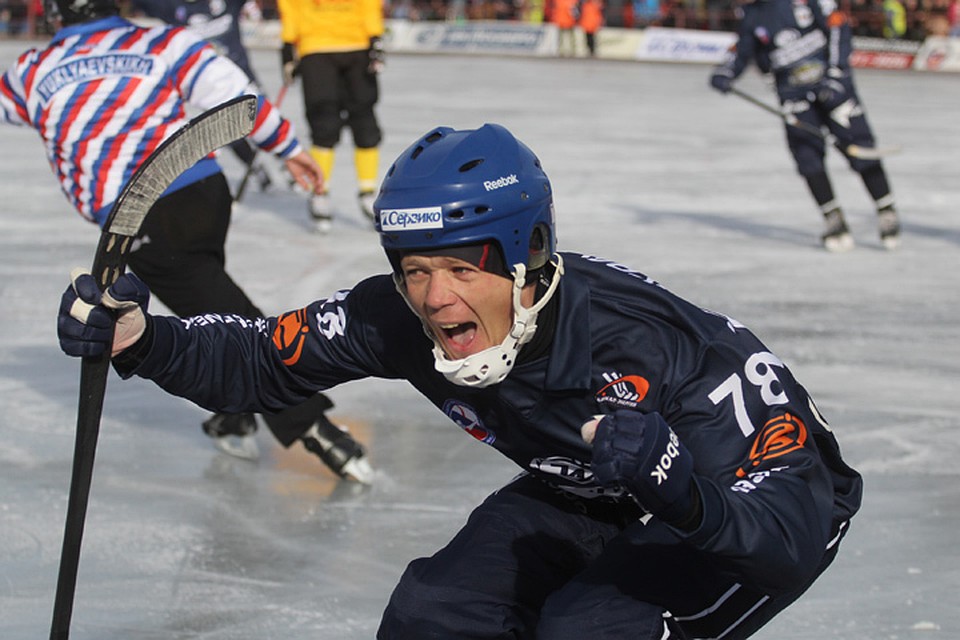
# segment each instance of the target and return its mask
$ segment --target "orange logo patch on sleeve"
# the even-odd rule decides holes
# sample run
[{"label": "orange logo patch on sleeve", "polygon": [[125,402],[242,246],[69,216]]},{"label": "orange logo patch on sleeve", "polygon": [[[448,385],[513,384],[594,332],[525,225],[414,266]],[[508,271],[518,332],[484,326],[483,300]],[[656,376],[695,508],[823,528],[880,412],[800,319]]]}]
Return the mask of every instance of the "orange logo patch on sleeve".
[{"label": "orange logo patch on sleeve", "polygon": [[827,17],[828,27],[833,28],[837,28],[841,27],[847,23],[847,18],[846,14],[841,11],[835,11]]},{"label": "orange logo patch on sleeve", "polygon": [[[764,426],[754,441],[749,456],[750,462],[748,467],[756,467],[766,460],[774,459],[796,450],[803,448],[807,438],[807,431],[803,422],[794,415],[787,413],[769,420]],[[736,471],[737,477],[743,478],[748,472],[741,468]]]},{"label": "orange logo patch on sleeve", "polygon": [[292,366],[300,359],[303,347],[309,327],[306,321],[307,315],[306,308],[280,315],[272,337],[273,344],[280,354],[285,365]]}]

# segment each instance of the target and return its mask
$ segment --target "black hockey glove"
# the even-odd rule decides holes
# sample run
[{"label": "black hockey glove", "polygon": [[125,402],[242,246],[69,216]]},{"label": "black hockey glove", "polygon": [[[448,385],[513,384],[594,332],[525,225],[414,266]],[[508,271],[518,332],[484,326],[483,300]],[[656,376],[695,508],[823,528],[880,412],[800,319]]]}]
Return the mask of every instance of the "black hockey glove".
[{"label": "black hockey glove", "polygon": [[371,37],[368,52],[369,61],[368,66],[368,72],[372,74],[379,74],[384,68],[386,59],[382,39],[379,37]]},{"label": "black hockey glove", "polygon": [[830,67],[818,84],[817,87],[817,100],[827,108],[832,110],[847,100],[848,94],[846,86],[844,82],[846,75],[842,70],[836,67]]},{"label": "black hockey glove", "polygon": [[733,79],[730,74],[726,69],[715,71],[710,78],[710,86],[724,94],[728,93],[731,90]]},{"label": "black hockey glove", "polygon": [[[606,415],[596,423],[593,445],[592,471],[597,481],[603,486],[622,486],[630,492],[641,507],[669,524],[691,530],[700,522],[699,492],[693,481],[693,458],[664,420],[658,413],[642,414],[634,411],[620,410],[611,415]],[[584,427],[584,439],[589,441],[588,429],[593,423],[588,422]]]},{"label": "black hockey glove", "polygon": [[282,44],[281,53],[281,68],[283,81],[285,85],[291,85],[294,81],[295,77],[299,75],[299,61],[297,58],[294,45],[286,42]]},{"label": "black hockey glove", "polygon": [[58,317],[58,335],[61,349],[70,356],[100,356],[112,344],[111,355],[115,355],[137,342],[146,329],[146,309],[151,295],[145,284],[133,274],[123,274],[105,293],[101,293],[93,276],[80,269],[75,269],[71,274],[71,285],[63,292]]}]

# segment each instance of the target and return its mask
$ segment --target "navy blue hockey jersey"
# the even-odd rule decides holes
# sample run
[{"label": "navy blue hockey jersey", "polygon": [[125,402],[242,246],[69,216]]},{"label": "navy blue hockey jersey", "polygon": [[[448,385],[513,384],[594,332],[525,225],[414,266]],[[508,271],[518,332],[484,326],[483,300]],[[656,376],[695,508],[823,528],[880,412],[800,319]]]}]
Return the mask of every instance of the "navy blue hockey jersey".
[{"label": "navy blue hockey jersey", "polygon": [[150,16],[162,20],[168,24],[186,27],[197,36],[214,44],[219,53],[227,57],[244,70],[250,79],[256,82],[256,78],[243,43],[240,28],[240,18],[247,0],[133,0],[133,5]]},{"label": "navy blue hockey jersey", "polygon": [[738,40],[734,49],[720,65],[729,69],[733,78],[738,77],[751,61],[755,61],[762,72],[772,73],[780,91],[816,85],[830,66],[845,70],[849,68],[849,57],[852,49],[850,28],[844,15],[836,11],[834,0],[756,0],[742,6],[743,16],[738,29]]},{"label": "navy blue hockey jersey", "polygon": [[804,388],[794,378],[787,366],[738,321],[682,300],[642,274],[600,258],[563,253],[565,272],[558,290],[558,318],[548,356],[517,365],[502,383],[481,390],[454,385],[433,369],[432,342],[387,275],[374,276],[347,290],[276,318],[251,320],[213,315],[185,319],[155,318],[153,346],[133,373],[155,380],[161,387],[211,409],[228,412],[278,410],[342,382],[371,376],[407,380],[466,433],[497,449],[527,471],[577,494],[610,501],[630,498],[595,484],[590,470],[591,448],[581,440],[580,425],[592,415],[623,409],[661,413],[692,454],[704,508],[703,524],[694,532],[676,534],[705,551],[725,556],[747,575],[765,583],[795,580],[799,573],[814,570],[825,550],[834,544],[860,503],[861,477],[842,461],[836,440]]}]

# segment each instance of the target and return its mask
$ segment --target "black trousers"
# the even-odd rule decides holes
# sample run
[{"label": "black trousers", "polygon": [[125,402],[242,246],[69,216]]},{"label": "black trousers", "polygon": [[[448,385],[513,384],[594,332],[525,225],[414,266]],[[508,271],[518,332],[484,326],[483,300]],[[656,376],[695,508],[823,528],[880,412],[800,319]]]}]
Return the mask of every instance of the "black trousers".
[{"label": "black trousers", "polygon": [[314,146],[333,149],[339,141],[343,126],[350,128],[354,144],[357,148],[372,148],[380,145],[382,134],[373,109],[379,98],[378,76],[368,71],[369,57],[367,50],[345,52],[309,54],[303,57],[299,65],[303,86],[305,112]]},{"label": "black trousers", "polygon": [[225,266],[225,244],[231,217],[232,199],[225,176],[218,173],[159,199],[147,214],[138,237],[139,245],[130,255],[129,263],[132,271],[146,283],[153,294],[177,316],[188,317],[205,313],[234,314],[249,317],[260,317],[262,313],[227,272]]},{"label": "black trousers", "polygon": [[[221,172],[158,199],[145,218],[138,239],[138,245],[128,258],[131,270],[146,283],[152,294],[179,317],[189,317],[206,313],[233,314],[248,317],[264,317],[263,313],[226,271],[225,243],[231,219],[232,199],[227,181]],[[324,394],[318,394],[304,404],[271,416],[264,416],[266,424],[281,444],[288,447],[311,426],[316,416],[333,405]]]},{"label": "black trousers", "polygon": [[[471,639],[534,640],[647,640],[701,638],[741,639],[748,637],[799,596],[812,583],[813,579],[784,594],[772,595],[738,581],[712,558],[681,541],[656,519],[640,520],[637,508],[574,497],[528,475],[515,480],[482,503],[450,543],[432,557],[415,560],[406,569],[387,606],[377,636],[378,640],[460,640]],[[826,568],[836,551],[836,545],[824,557],[816,576]]]},{"label": "black trousers", "polygon": [[[844,147],[851,145],[866,147],[875,147],[875,139],[851,77],[840,80],[846,91],[845,100],[838,104],[823,102],[817,97],[814,90],[801,87],[779,90],[780,103],[799,120],[815,128],[826,127]],[[788,144],[799,174],[806,176],[826,172],[824,161],[826,147],[823,138],[813,135],[794,126],[784,125]],[[861,173],[880,166],[880,161],[875,159],[865,159],[847,156],[847,160],[852,170]]]}]

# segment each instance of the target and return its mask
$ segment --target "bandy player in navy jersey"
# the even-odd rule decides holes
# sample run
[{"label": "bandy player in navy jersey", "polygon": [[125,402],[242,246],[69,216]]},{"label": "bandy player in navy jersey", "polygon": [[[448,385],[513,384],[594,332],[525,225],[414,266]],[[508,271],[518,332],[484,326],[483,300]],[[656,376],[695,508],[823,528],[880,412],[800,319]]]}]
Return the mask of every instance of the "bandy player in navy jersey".
[{"label": "bandy player in navy jersey", "polygon": [[[835,0],[753,0],[742,3],[743,14],[735,47],[713,71],[710,81],[712,86],[723,93],[729,92],[733,83],[753,60],[762,72],[772,74],[783,112],[816,129],[826,127],[842,146],[875,147],[874,136],[853,80],[850,56],[852,49],[851,29],[846,15],[837,9]],[[786,138],[798,171],[803,177],[824,218],[823,245],[829,251],[847,251],[855,245],[824,164],[826,145],[823,138],[786,123]],[[876,207],[880,240],[885,248],[894,250],[899,244],[900,225],[890,185],[881,160],[860,158],[846,154],[850,167],[859,174]]]},{"label": "bandy player in navy jersey", "polygon": [[150,293],[134,276],[124,275],[102,299],[89,275],[76,276],[64,294],[58,323],[61,346],[70,355],[102,352],[114,335],[113,363],[121,375],[149,378],[168,391],[219,411],[277,410],[343,382],[372,376],[406,380],[458,426],[514,461],[523,473],[476,507],[465,526],[442,550],[409,564],[385,609],[378,639],[540,638],[545,640],[703,638],[746,638],[803,593],[830,564],[861,500],[861,477],[842,460],[836,439],[808,393],[779,358],[740,322],[686,302],[638,271],[597,257],[557,251],[551,184],[534,153],[500,125],[487,125],[475,130],[434,129],[401,154],[386,175],[375,205],[378,230],[391,270],[273,319],[156,317],[145,312]]},{"label": "bandy player in navy jersey", "polygon": [[[188,121],[187,109],[205,110],[247,93],[257,94],[256,88],[242,70],[188,30],[173,26],[139,27],[120,17],[115,0],[48,0],[47,14],[59,16],[63,24],[46,47],[26,50],[0,78],[0,122],[34,127],[45,145],[48,161],[66,197],[84,219],[102,226],[125,184],[151,153]],[[129,257],[130,265],[164,304],[176,314],[225,313],[254,317],[264,315],[225,270],[225,243],[232,213],[232,197],[220,167],[212,153],[179,176],[148,211]],[[363,481],[370,476],[362,447],[325,417],[333,402],[320,393],[298,408],[264,420],[284,447],[300,441],[340,475]],[[261,97],[250,141],[283,160],[290,174],[307,190],[322,190],[323,173],[299,142],[292,126],[269,101]],[[243,457],[255,457],[256,419],[251,413],[217,413],[202,425],[220,448]],[[338,449],[344,454],[331,457],[330,452]]]}]

